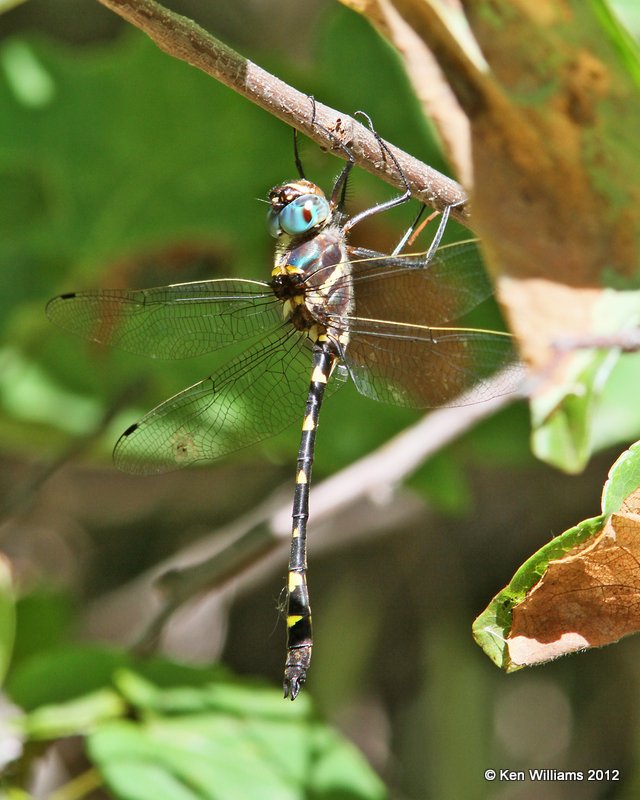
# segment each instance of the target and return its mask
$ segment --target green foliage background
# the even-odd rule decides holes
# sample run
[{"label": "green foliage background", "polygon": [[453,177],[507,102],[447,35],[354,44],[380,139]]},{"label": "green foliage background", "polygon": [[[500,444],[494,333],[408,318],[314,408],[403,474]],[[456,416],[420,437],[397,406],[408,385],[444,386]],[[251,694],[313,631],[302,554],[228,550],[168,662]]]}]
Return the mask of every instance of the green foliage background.
[{"label": "green foliage background", "polygon": [[[7,521],[3,549],[22,565],[14,658],[8,681],[8,695],[29,713],[24,728],[33,741],[80,733],[115,797],[257,797],[378,798],[388,793],[357,753],[320,719],[309,698],[361,748],[398,798],[528,797],[485,782],[485,768],[621,769],[621,783],[579,788],[554,785],[555,797],[631,797],[638,782],[638,641],[560,662],[537,672],[506,677],[498,673],[471,641],[470,622],[519,564],[548,537],[599,511],[599,492],[613,453],[604,453],[582,477],[560,476],[529,457],[526,410],[517,406],[490,421],[423,467],[411,480],[409,492],[426,506],[418,521],[331,553],[310,554],[318,640],[307,699],[280,706],[281,635],[273,635],[279,574],[246,591],[231,608],[223,660],[240,675],[260,675],[272,687],[213,668],[141,665],[116,649],[71,650],[87,606],[197,536],[249,509],[292,476],[301,399],[292,397],[292,430],[191,480],[199,495],[198,506],[184,479],[158,485],[112,476],[108,455],[119,433],[147,408],[210,372],[228,353],[184,363],[148,363],[122,353],[99,351],[49,326],[42,308],[58,292],[91,287],[159,285],[205,276],[267,277],[273,252],[260,202],[268,188],[294,174],[290,130],[216,82],[161,53],[143,37],[96,8],[71,27],[72,3],[61,4],[56,27],[42,6],[28,4],[0,19],[9,21],[0,50],[0,434],[3,455],[0,482]],[[439,169],[446,169],[392,51],[356,16],[331,4],[323,7],[300,41],[283,40],[274,11],[273,31],[229,41],[267,69],[337,109],[368,111],[383,136]],[[314,477],[320,479],[359,458],[417,417],[413,413],[371,404],[348,387],[331,399],[324,412]],[[361,232],[367,245],[382,249],[396,241],[411,215],[401,209]],[[326,187],[341,165],[331,156],[305,145],[303,158],[310,177]],[[353,209],[389,196],[389,188],[360,173],[352,186]],[[81,437],[88,437],[83,452],[44,485],[40,469]],[[202,772],[198,782],[189,740],[197,716]],[[234,762],[214,747],[218,741],[250,753]],[[161,258],[176,246],[198,258]],[[41,12],[51,34],[35,30]],[[275,781],[272,794],[265,793],[266,774]],[[68,676],[66,692],[52,676]],[[139,496],[156,497],[144,511]],[[123,746],[131,759],[121,771]],[[4,624],[7,651],[12,622]]]}]

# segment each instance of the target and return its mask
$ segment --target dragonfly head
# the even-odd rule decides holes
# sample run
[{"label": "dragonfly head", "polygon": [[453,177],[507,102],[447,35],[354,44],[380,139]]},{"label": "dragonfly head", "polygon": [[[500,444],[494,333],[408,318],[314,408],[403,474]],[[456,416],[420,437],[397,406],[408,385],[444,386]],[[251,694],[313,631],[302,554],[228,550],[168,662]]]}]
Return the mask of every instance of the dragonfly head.
[{"label": "dragonfly head", "polygon": [[268,213],[267,222],[269,233],[275,238],[285,235],[296,237],[315,232],[326,225],[331,216],[330,205],[321,189],[314,184],[303,179],[275,187],[269,192],[268,196],[271,207]]}]

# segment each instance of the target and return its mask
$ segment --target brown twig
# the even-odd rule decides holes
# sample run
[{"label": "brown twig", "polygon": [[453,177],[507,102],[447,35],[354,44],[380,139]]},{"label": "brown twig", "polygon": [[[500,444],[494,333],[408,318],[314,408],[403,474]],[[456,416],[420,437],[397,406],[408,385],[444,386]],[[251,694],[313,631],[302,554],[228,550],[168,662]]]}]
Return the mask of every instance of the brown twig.
[{"label": "brown twig", "polygon": [[[91,613],[93,632],[102,634],[100,620],[112,614],[114,608],[124,609],[129,634],[142,625],[144,629],[133,648],[139,652],[148,652],[156,646],[165,626],[176,611],[188,601],[207,591],[224,586],[239,575],[247,576],[256,565],[268,561],[270,554],[280,558],[279,569],[283,567],[282,554],[290,542],[291,504],[278,493],[222,530],[216,530],[199,542],[175,554],[105,600]],[[345,510],[367,502],[376,504],[374,521],[358,519],[357,523],[365,525],[369,534],[375,525],[391,527],[399,521],[388,517],[392,514],[415,513],[415,509],[407,499],[392,508],[390,501],[397,487],[427,459],[475,425],[521,397],[521,392],[494,397],[482,403],[435,410],[376,450],[315,487],[313,497],[314,539],[325,546],[341,546],[362,534],[356,527],[346,532],[343,526],[335,526],[335,518],[344,516]],[[498,373],[491,381],[497,393],[504,387],[504,377]]]},{"label": "brown twig", "polygon": [[[153,0],[98,0],[104,5],[147,34],[159,48],[203,71],[306,135],[321,146],[344,158],[344,153],[336,144],[336,140],[348,145],[357,165],[397,188],[404,188],[396,167],[381,149],[380,144],[371,131],[351,117],[317,102],[314,109],[309,97],[262,69],[221,42],[192,21],[165,8]],[[439,210],[454,205],[452,216],[467,227],[471,227],[465,190],[456,182],[391,144],[384,142],[399,163],[415,198]]]},{"label": "brown twig", "polygon": [[626,353],[638,352],[640,348],[640,328],[633,328],[610,334],[602,334],[578,336],[565,336],[557,339],[551,343],[556,352],[561,353],[573,352],[577,350],[592,349],[616,349]]}]

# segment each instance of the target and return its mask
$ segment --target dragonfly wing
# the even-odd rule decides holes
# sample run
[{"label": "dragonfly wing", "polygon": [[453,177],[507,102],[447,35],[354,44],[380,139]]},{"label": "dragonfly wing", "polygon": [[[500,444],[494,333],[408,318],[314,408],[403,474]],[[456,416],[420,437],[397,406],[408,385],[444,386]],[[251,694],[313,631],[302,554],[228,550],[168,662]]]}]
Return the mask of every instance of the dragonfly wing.
[{"label": "dragonfly wing", "polygon": [[307,341],[291,328],[281,328],[250,347],[216,373],[183,391],[155,408],[121,436],[114,449],[114,461],[117,467],[129,473],[146,474],[166,472],[190,465],[206,463],[278,433],[301,415],[310,379],[310,353]]},{"label": "dragonfly wing", "polygon": [[282,320],[281,305],[265,282],[237,279],[217,279],[141,290],[108,290],[63,294],[50,301],[46,310],[50,319],[61,327],[91,341],[114,346],[147,357],[176,359],[198,356],[239,340],[274,329]]},{"label": "dragonfly wing", "polygon": [[[346,349],[345,360],[351,377],[360,393],[373,399],[394,405],[418,408],[464,405],[486,400],[491,397],[509,393],[517,388],[523,377],[522,368],[517,361],[511,338],[508,334],[452,328],[429,329],[422,326],[404,325],[355,320]],[[488,379],[501,369],[500,384]]]},{"label": "dragonfly wing", "polygon": [[361,317],[416,324],[438,325],[461,317],[492,295],[493,289],[487,277],[476,239],[441,247],[429,262],[425,262],[423,255],[406,255],[390,256],[360,248],[349,248],[355,294],[356,314]]}]

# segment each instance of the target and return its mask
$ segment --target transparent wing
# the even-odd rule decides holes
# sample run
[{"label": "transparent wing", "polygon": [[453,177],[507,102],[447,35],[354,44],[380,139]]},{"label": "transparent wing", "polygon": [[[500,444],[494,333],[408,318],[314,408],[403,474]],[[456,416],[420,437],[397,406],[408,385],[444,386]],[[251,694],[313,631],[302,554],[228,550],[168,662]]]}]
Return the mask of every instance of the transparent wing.
[{"label": "transparent wing", "polygon": [[186,466],[208,462],[272,436],[302,417],[310,379],[311,363],[309,341],[292,328],[281,328],[246,350],[216,373],[183,391],[155,408],[122,435],[114,448],[114,460],[117,467],[127,472],[142,474],[166,472]]},{"label": "transparent wing", "polygon": [[350,248],[351,270],[355,293],[355,312],[359,317],[425,325],[439,325],[464,315],[493,294],[493,288],[486,275],[476,239],[440,247],[429,262],[425,262],[423,255],[401,255],[393,257],[360,248]]},{"label": "transparent wing", "polygon": [[46,310],[49,317],[55,324],[86,339],[113,346],[148,357],[177,359],[198,356],[233,342],[275,329],[282,321],[281,305],[265,282],[239,279],[217,279],[141,290],[108,290],[63,294],[50,301]]},{"label": "transparent wing", "polygon": [[[421,408],[469,404],[514,391],[523,379],[523,370],[518,362],[510,335],[478,330],[450,328],[431,328],[355,318],[349,322],[350,340],[346,347],[345,361],[349,372],[359,392],[367,397],[394,405]],[[500,383],[487,379],[502,369]],[[458,397],[463,393],[467,393],[464,399]]]}]

